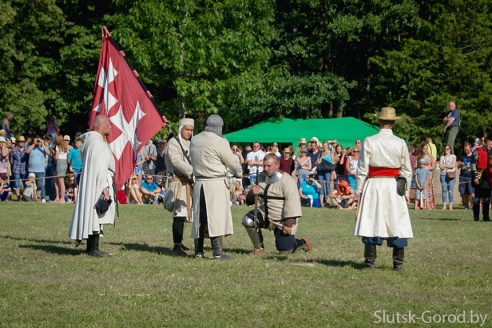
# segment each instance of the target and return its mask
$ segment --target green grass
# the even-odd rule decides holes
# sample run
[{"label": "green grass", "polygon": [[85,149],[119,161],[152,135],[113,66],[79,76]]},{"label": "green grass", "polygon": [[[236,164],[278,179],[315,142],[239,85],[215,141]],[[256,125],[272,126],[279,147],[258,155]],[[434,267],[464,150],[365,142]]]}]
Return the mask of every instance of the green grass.
[{"label": "green grass", "polygon": [[[76,249],[66,235],[74,205],[0,202],[0,327],[36,326],[57,327],[77,326],[106,327],[354,327],[378,326],[375,311],[384,311],[391,316],[411,312],[420,317],[423,312],[435,315],[473,313],[491,316],[490,303],[492,297],[491,270],[492,256],[490,239],[492,223],[472,221],[471,211],[411,211],[415,237],[406,250],[406,262],[402,272],[392,271],[391,249],[385,246],[378,248],[377,269],[360,271],[363,247],[360,239],[352,236],[355,213],[328,209],[304,209],[297,237],[309,236],[314,249],[312,253],[296,253],[288,257],[275,254],[273,233],[266,231],[265,236],[268,254],[255,257],[248,255],[252,247],[240,221],[248,208],[244,206],[232,207],[236,234],[225,239],[225,250],[236,260],[224,261],[176,257],[172,255],[171,215],[158,206],[120,206],[120,216],[115,227],[106,227],[100,248],[115,255],[110,258],[94,258],[84,254],[85,244]],[[449,323],[427,324],[417,321],[414,326],[449,326]],[[185,244],[192,247],[192,239],[186,238]],[[191,229],[187,224],[185,232],[188,237]],[[486,326],[491,326],[492,318],[487,318]],[[211,256],[211,248],[206,248],[206,255]],[[480,326],[472,323],[459,326]]]}]

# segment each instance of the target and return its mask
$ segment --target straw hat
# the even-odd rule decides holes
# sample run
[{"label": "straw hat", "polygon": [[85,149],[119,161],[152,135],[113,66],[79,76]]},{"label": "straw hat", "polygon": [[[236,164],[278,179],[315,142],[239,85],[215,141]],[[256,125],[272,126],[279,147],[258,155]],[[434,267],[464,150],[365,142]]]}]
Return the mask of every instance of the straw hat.
[{"label": "straw hat", "polygon": [[387,120],[392,121],[401,119],[401,117],[395,115],[395,109],[391,107],[383,107],[380,112],[379,115],[375,114],[374,115],[379,119],[383,120]]},{"label": "straw hat", "polygon": [[307,143],[306,138],[300,138],[299,144],[303,144],[301,143],[306,144]]}]

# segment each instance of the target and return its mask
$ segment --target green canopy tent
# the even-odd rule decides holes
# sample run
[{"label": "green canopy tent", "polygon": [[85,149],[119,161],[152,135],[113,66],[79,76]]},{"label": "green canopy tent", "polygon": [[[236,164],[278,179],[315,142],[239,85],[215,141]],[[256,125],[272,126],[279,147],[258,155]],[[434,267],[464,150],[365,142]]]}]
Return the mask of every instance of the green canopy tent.
[{"label": "green canopy tent", "polygon": [[373,135],[379,132],[379,127],[372,125],[351,117],[346,117],[342,118],[294,120],[286,118],[282,119],[272,118],[251,127],[223,135],[229,142],[244,143],[251,143],[255,141],[262,143],[269,144],[275,142],[285,144],[291,144],[295,147],[298,145],[300,138],[305,138],[309,141],[312,137],[316,137],[321,142],[334,139],[345,148],[353,146],[358,138],[362,140],[366,137]]}]

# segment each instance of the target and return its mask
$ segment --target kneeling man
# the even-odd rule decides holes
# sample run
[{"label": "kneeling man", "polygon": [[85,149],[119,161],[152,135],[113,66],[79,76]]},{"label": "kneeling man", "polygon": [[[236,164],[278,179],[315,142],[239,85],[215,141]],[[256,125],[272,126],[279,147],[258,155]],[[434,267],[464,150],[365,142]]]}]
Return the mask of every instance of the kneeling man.
[{"label": "kneeling man", "polygon": [[257,222],[255,231],[254,217],[255,219],[255,210],[248,212],[243,219],[242,223],[245,227],[254,245],[253,255],[266,252],[263,242],[262,228],[267,228],[274,231],[276,247],[279,252],[292,253],[298,249],[302,249],[307,252],[312,250],[311,246],[307,238],[299,239],[295,238],[298,224],[298,220],[302,215],[300,201],[296,182],[290,174],[279,171],[280,164],[279,159],[275,154],[269,153],[264,158],[263,164],[264,170],[258,177],[258,184],[251,188],[246,197],[247,206],[255,203],[256,195],[261,199],[261,204],[256,216]]}]

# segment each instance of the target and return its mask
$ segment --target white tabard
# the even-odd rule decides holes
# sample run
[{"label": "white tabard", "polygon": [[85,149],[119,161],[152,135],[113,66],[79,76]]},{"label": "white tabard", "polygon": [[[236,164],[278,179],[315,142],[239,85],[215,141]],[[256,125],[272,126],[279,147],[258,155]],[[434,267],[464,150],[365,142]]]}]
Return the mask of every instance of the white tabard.
[{"label": "white tabard", "polygon": [[408,197],[412,174],[408,150],[404,140],[393,135],[392,130],[388,129],[381,129],[379,133],[364,140],[358,164],[356,193],[361,195],[358,207],[356,224],[354,235],[365,237],[389,237],[412,238],[413,234],[407,205],[404,197],[397,194],[396,178],[368,178],[369,167],[399,168],[401,177],[406,178],[407,182],[406,194]]},{"label": "white tabard", "polygon": [[208,233],[210,237],[233,235],[233,229],[232,216],[230,208],[230,199],[229,179],[227,173],[227,167],[231,170],[235,176],[242,176],[242,169],[236,157],[231,150],[228,141],[212,132],[205,131],[192,138],[190,149],[190,153],[195,181],[193,193],[193,215],[192,238],[199,238],[200,191],[202,187],[204,191],[207,212],[208,226]]},{"label": "white tabard", "polygon": [[[92,131],[81,136],[83,143],[81,150],[81,157],[83,164],[83,168],[80,179],[78,199],[74,210],[68,235],[71,239],[76,240],[86,239],[95,231],[100,232],[100,224],[114,224],[115,206],[113,184],[113,179],[115,168],[115,164],[113,154],[109,145],[105,140],[102,135],[97,132]],[[102,193],[104,188],[108,188],[109,193],[113,201],[108,211],[102,215],[98,215],[94,206]]]}]

